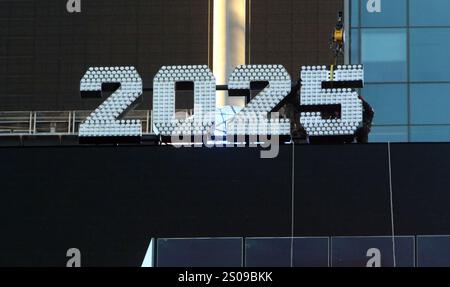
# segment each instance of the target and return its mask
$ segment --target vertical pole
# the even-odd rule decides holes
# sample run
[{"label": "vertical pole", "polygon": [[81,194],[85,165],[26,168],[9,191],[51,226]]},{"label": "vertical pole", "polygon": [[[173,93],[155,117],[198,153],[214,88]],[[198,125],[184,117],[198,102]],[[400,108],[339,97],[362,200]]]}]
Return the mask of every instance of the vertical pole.
[{"label": "vertical pole", "polygon": [[351,36],[350,23],[350,17],[351,19],[350,12],[351,14],[350,7],[350,0],[344,0],[344,28],[345,34],[344,51],[345,49],[344,56],[344,61],[345,65],[351,64],[350,63],[350,41],[349,41]]},{"label": "vertical pole", "polygon": [[[213,24],[213,71],[218,85],[226,85],[229,76],[236,66],[241,64],[245,64],[246,22],[246,0],[214,0],[213,9],[214,7]],[[221,107],[227,104],[227,93],[222,91],[217,93],[217,106]]]},{"label": "vertical pole", "polygon": [[72,124],[72,133],[74,133],[75,135],[76,131],[76,111],[73,111]]},{"label": "vertical pole", "polygon": [[147,134],[149,133],[150,119],[150,110],[147,110],[146,119],[146,126],[145,133]]},{"label": "vertical pole", "polygon": [[71,132],[71,122],[72,114],[73,113],[69,112],[68,127],[67,135],[68,134],[72,133]]},{"label": "vertical pole", "polygon": [[37,120],[37,114],[38,113],[34,112],[33,128],[33,134],[36,134],[36,128],[37,122],[36,124]]},{"label": "vertical pole", "polygon": [[33,124],[33,112],[30,112],[29,117],[29,130],[28,134],[32,134]]}]

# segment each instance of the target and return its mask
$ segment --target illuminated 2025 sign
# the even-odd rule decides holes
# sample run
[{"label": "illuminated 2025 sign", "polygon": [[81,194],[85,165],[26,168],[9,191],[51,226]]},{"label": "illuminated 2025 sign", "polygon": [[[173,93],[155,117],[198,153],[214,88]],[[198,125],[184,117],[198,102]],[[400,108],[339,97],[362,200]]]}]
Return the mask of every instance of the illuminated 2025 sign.
[{"label": "illuminated 2025 sign", "polygon": [[[163,66],[154,78],[153,97],[153,125],[155,133],[162,136],[195,135],[213,135],[216,122],[216,83],[214,75],[207,66]],[[300,119],[309,136],[330,136],[353,135],[362,122],[363,107],[353,84],[357,82],[363,84],[364,75],[362,66],[338,66],[334,68],[323,66],[308,66],[301,69],[301,88],[300,105],[308,111],[302,113]],[[79,137],[138,137],[142,135],[142,123],[137,120],[123,120],[119,119],[133,106],[143,92],[142,79],[134,67],[95,67],[89,69],[81,80],[80,89],[82,93],[100,94],[106,88],[115,90],[80,126]],[[228,135],[290,135],[290,121],[286,119],[270,118],[269,114],[291,93],[291,77],[282,65],[240,65],[232,72],[229,78],[228,90],[249,90],[252,82],[264,81],[269,84],[243,108],[226,121],[224,133]],[[194,82],[194,115],[182,120],[176,118],[175,107],[176,84],[180,82]],[[325,115],[323,108],[339,106],[339,115]]]}]

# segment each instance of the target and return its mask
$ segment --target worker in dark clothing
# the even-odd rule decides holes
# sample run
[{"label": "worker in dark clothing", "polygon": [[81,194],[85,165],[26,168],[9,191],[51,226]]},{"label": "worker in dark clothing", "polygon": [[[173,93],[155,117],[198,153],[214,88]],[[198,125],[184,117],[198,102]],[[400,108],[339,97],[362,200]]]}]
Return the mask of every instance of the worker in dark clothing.
[{"label": "worker in dark clothing", "polygon": [[299,80],[293,88],[291,92],[287,97],[286,104],[284,108],[286,117],[291,120],[291,135],[293,143],[302,143],[306,142],[307,134],[304,128],[300,122],[300,97],[299,92],[301,84]]},{"label": "worker in dark clothing", "polygon": [[359,143],[368,143],[368,138],[371,131],[372,124],[375,113],[372,107],[366,102],[362,96],[358,96],[361,101],[362,101],[363,105],[363,120],[362,127],[358,128],[356,132],[355,133],[356,141]]}]

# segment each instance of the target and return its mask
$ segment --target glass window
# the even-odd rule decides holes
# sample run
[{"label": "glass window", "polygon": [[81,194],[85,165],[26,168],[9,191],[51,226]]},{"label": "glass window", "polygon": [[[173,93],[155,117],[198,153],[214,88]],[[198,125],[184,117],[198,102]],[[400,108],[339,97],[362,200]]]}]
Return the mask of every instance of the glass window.
[{"label": "glass window", "polygon": [[[404,236],[399,237],[395,237],[395,249],[393,250],[393,237],[332,237],[332,267],[392,267],[395,265],[398,267],[414,267],[415,263],[415,258],[414,254],[415,246],[415,238],[412,236]],[[395,252],[395,262],[394,259],[394,250]]]},{"label": "glass window", "polygon": [[406,126],[374,126],[370,134],[369,138],[369,142],[408,142],[408,127]]},{"label": "glass window", "polygon": [[360,48],[359,50],[360,42],[359,29],[351,29],[351,50],[350,48],[351,56],[351,63],[354,64],[360,64]]},{"label": "glass window", "polygon": [[450,267],[450,236],[417,236],[417,257],[418,267]]},{"label": "glass window", "polygon": [[411,45],[410,49],[411,57],[411,81],[450,81],[450,58],[449,54],[450,48],[450,28],[415,28],[410,30],[410,37]]},{"label": "glass window", "polygon": [[245,267],[289,267],[291,264],[291,240],[286,238],[270,238],[264,239],[260,238],[256,239],[248,238],[250,239],[246,239],[246,246]]},{"label": "glass window", "polygon": [[365,66],[365,73],[366,81],[371,82],[401,82],[406,81],[407,77],[406,37],[406,29],[362,29],[362,61]]},{"label": "glass window", "polygon": [[450,25],[450,0],[410,0],[410,24],[413,26],[443,26]]},{"label": "glass window", "polygon": [[[329,256],[328,251],[329,238],[252,238],[248,238],[246,241],[246,257],[246,267],[287,267],[291,266],[291,254],[293,255],[293,267],[328,267],[328,260]],[[293,248],[292,253],[291,252],[291,248]]]},{"label": "glass window", "polygon": [[450,125],[448,126],[415,126],[411,127],[410,131],[411,135],[411,142],[446,142],[450,141]]},{"label": "glass window", "polygon": [[351,27],[359,27],[359,6],[360,0],[351,0],[350,4],[351,14]]},{"label": "glass window", "polygon": [[417,125],[432,124],[450,124],[450,84],[411,84],[411,124]]},{"label": "glass window", "polygon": [[160,267],[242,267],[242,238],[226,238],[222,239],[218,238],[213,238],[211,239],[158,239],[157,244],[157,266]]},{"label": "glass window", "polygon": [[377,6],[377,1],[361,0],[361,27],[391,27],[406,26],[407,22],[407,11],[406,0],[379,0],[380,6]]},{"label": "glass window", "polygon": [[407,103],[407,84],[367,84],[362,90],[361,94],[373,108],[375,112],[374,125],[408,125],[408,118],[407,114],[408,110]]}]

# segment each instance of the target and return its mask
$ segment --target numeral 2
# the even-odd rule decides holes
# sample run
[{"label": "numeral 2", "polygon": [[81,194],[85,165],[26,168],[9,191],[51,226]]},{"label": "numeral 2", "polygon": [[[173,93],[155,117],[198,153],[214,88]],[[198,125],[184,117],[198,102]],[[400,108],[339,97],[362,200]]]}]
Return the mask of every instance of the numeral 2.
[{"label": "numeral 2", "polygon": [[111,96],[106,99],[80,126],[79,133],[79,137],[119,137],[142,136],[142,127],[140,121],[134,120],[119,120],[129,109],[142,94],[143,90],[141,78],[134,67],[93,67],[88,70],[81,80],[80,89],[82,96],[93,96],[91,95],[101,96],[102,92],[109,90],[114,90]]},{"label": "numeral 2", "polygon": [[289,121],[280,122],[280,119],[268,119],[267,115],[288,95],[291,90],[291,77],[285,68],[281,65],[242,65],[237,67],[229,77],[229,90],[249,90],[252,82],[263,81],[268,82],[268,85],[257,95],[238,113],[233,117],[227,125],[227,134],[251,135],[286,134],[290,134],[290,125]]}]

